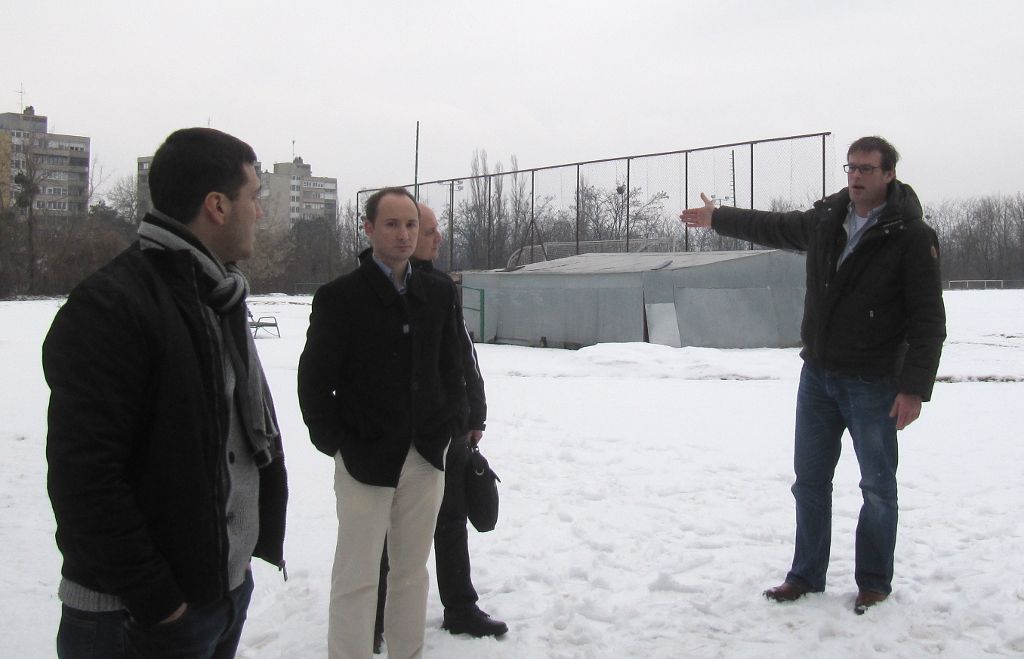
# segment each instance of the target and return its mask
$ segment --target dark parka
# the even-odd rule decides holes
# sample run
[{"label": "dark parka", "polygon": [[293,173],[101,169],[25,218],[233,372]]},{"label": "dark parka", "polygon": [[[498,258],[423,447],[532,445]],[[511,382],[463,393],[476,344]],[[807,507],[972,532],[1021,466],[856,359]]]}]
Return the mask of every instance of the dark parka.
[{"label": "dark parka", "polygon": [[[461,299],[456,297],[456,326],[465,383],[469,413],[466,430],[478,430],[482,431],[486,429],[486,415],[487,411],[484,381],[480,370],[473,340],[466,327]],[[450,277],[442,271],[435,269],[431,261],[412,259],[411,262],[415,268],[431,276],[439,278],[443,281],[451,281]]]},{"label": "dark parka", "polygon": [[896,375],[900,392],[918,395],[929,401],[945,335],[945,313],[942,299],[938,241],[935,232],[923,221],[921,204],[911,187],[894,179],[889,185],[887,203],[876,224],[867,230],[852,253],[836,267],[848,239],[844,226],[850,200],[848,188],[817,202],[808,211],[770,212],[721,207],[713,211],[712,226],[719,233],[775,248],[806,251],[806,293],[801,335],[803,343],[802,359],[826,369],[853,375]]},{"label": "dark parka", "polygon": [[[154,623],[170,615],[182,601],[201,606],[228,593],[225,505],[226,443],[230,412],[225,403],[223,367],[218,340],[207,324],[202,300],[212,286],[188,251],[140,250],[136,243],[74,289],[57,314],[42,348],[43,368],[51,391],[47,434],[48,488],[57,524],[56,539],[63,558],[62,576],[88,588],[120,597],[133,618],[143,624]],[[259,536],[254,555],[282,568],[287,488],[280,437],[273,449],[275,460],[259,472]],[[244,307],[232,318],[240,346],[244,344],[247,327]]]},{"label": "dark parka", "polygon": [[457,291],[453,282],[412,269],[405,295],[400,295],[373,259],[365,259],[357,269],[319,288],[314,297],[306,343],[298,367],[298,398],[311,440],[318,450],[328,455],[340,454],[351,476],[364,484],[395,487],[410,445],[437,469],[443,469],[443,453],[450,439],[466,426],[466,396],[455,321]]}]

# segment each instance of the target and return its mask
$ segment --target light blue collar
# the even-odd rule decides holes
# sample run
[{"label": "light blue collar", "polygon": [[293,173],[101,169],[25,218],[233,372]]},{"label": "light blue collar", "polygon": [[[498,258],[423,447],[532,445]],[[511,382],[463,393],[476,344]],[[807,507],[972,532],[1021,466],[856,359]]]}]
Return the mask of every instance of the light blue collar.
[{"label": "light blue collar", "polygon": [[412,273],[412,266],[408,260],[406,263],[405,275],[401,285],[395,284],[394,274],[394,270],[378,258],[375,253],[371,252],[371,257],[376,264],[393,284],[399,294],[404,294],[407,290],[409,281]]}]

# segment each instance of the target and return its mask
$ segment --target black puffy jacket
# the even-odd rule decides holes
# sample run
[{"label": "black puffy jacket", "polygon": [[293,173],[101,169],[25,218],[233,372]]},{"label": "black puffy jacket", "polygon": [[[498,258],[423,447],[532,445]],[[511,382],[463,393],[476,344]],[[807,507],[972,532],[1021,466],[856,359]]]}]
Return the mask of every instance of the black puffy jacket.
[{"label": "black puffy jacket", "polygon": [[867,230],[852,253],[836,268],[847,240],[844,224],[850,200],[847,188],[818,202],[808,211],[770,212],[721,207],[714,211],[712,227],[719,233],[775,248],[805,251],[807,278],[804,313],[801,331],[803,359],[827,369],[854,375],[897,375],[899,390],[929,400],[946,332],[937,236],[924,221],[920,202],[911,187],[894,179],[889,186],[887,203],[876,224]]},{"label": "black puffy jacket", "polygon": [[[56,540],[63,557],[62,575],[80,585],[121,598],[132,617],[142,623],[155,623],[171,614],[183,600],[195,606],[221,598],[228,590],[224,475],[229,410],[224,403],[224,376],[218,341],[207,325],[201,298],[210,287],[190,253],[139,249],[136,243],[74,289],[58,312],[42,347],[43,368],[51,390],[47,433],[48,489],[57,523]],[[281,440],[274,446],[275,460],[260,472],[259,536],[254,555],[282,567],[287,487]],[[244,309],[239,308],[233,330],[240,333],[248,331]]]}]

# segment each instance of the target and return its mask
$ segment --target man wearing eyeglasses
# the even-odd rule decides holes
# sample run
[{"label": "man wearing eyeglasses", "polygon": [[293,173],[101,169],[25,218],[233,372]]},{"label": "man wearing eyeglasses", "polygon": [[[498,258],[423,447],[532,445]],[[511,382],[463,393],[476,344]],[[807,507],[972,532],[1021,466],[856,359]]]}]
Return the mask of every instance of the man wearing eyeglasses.
[{"label": "man wearing eyeglasses", "polygon": [[824,590],[830,551],[832,482],[844,430],[849,430],[860,467],[863,501],[856,532],[855,577],[859,591],[853,607],[858,615],[887,598],[891,591],[897,524],[897,434],[920,416],[922,402],[930,399],[945,332],[937,236],[924,222],[921,204],[910,186],[896,179],[895,168],[899,156],[895,148],[881,137],[862,137],[851,144],[847,154],[848,187],[815,203],[810,210],[779,213],[716,206],[702,193],[705,206],[684,210],[679,217],[687,227],[711,228],[721,234],[776,248],[806,251],[807,267],[805,306],[801,332],[803,365],[797,398],[794,459],[797,528],[793,564],[783,583],[764,592],[766,598],[783,603]]}]

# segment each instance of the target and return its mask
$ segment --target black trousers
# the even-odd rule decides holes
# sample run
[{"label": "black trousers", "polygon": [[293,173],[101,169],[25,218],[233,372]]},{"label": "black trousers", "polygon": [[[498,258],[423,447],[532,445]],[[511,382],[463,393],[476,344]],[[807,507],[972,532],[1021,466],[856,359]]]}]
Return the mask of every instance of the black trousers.
[{"label": "black trousers", "polygon": [[[467,512],[463,484],[464,469],[471,453],[467,434],[452,440],[446,457],[444,493],[436,525],[434,539],[437,584],[441,601],[446,611],[459,612],[475,609],[478,596],[472,582],[468,547]],[[383,633],[383,614],[386,598],[386,578],[389,571],[386,546],[382,556],[375,630]]]}]

